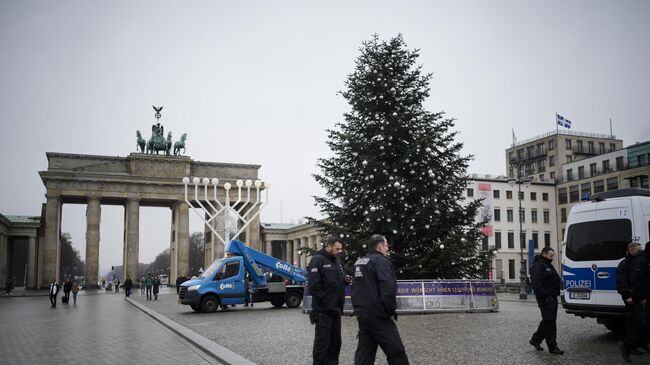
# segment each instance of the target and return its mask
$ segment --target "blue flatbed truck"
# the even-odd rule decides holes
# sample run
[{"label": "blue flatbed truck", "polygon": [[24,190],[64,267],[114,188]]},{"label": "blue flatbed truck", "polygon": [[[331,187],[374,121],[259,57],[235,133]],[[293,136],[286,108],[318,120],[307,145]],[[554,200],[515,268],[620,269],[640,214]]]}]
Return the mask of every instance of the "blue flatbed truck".
[{"label": "blue flatbed truck", "polygon": [[[303,299],[306,271],[288,263],[246,246],[242,241],[233,240],[228,243],[225,251],[227,256],[221,259],[215,260],[198,278],[183,282],[180,286],[179,295],[179,304],[188,305],[196,312],[214,312],[220,307],[246,303],[247,295],[253,303],[262,302],[269,302],[276,307],[281,307],[286,304],[290,308],[299,307]],[[267,272],[276,277],[285,278],[296,284],[287,285],[284,281],[268,281]],[[248,286],[245,280],[248,275]]]}]

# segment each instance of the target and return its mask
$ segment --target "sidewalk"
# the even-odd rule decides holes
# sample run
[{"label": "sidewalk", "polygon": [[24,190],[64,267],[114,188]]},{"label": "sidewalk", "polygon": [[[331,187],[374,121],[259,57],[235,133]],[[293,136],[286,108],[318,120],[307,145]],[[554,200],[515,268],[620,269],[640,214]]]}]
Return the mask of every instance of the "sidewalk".
[{"label": "sidewalk", "polygon": [[62,304],[60,294],[56,308],[51,308],[48,298],[36,296],[15,297],[0,301],[0,348],[2,352],[0,363],[13,364],[30,364],[53,363],[75,364],[90,363],[94,365],[107,364],[221,364],[198,348],[138,310],[125,300],[123,294],[106,293],[102,295],[93,290],[90,294],[80,292],[77,299],[77,304]]}]

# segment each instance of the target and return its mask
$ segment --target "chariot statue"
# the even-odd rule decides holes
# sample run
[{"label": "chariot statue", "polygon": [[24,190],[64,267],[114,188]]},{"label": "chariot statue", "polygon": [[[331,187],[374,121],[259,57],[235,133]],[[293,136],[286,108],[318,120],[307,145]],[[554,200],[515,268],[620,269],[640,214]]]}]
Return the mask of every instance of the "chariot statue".
[{"label": "chariot statue", "polygon": [[160,122],[162,107],[153,106],[154,112],[155,110],[156,124],[151,125],[152,133],[151,138],[146,142],[140,131],[136,131],[137,143],[140,153],[155,154],[162,152],[169,156],[172,151],[172,145],[174,148],[174,155],[181,155],[181,148],[185,154],[185,146],[186,132],[182,135],[181,140],[174,144],[172,140],[172,135],[171,131],[167,133],[167,138],[164,137],[164,127]]}]

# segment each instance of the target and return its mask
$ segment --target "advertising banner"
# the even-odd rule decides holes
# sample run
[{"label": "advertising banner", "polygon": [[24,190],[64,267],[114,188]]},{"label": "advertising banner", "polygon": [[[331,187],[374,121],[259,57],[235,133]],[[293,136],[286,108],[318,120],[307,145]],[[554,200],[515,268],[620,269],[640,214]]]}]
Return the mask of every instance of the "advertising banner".
[{"label": "advertising banner", "polygon": [[[397,281],[397,313],[420,313],[453,311],[474,312],[499,311],[498,301],[493,281],[483,280],[425,280],[421,281]],[[352,314],[353,310],[351,302],[351,286],[347,286],[345,290],[346,299],[343,313]],[[308,313],[311,308],[311,296],[306,286],[302,310]]]},{"label": "advertising banner", "polygon": [[493,230],[492,222],[493,214],[493,197],[491,185],[490,183],[478,183],[478,198],[483,199],[482,203],[483,205],[480,211],[480,219],[487,222],[485,227],[481,227],[481,232],[488,237],[493,235]]}]

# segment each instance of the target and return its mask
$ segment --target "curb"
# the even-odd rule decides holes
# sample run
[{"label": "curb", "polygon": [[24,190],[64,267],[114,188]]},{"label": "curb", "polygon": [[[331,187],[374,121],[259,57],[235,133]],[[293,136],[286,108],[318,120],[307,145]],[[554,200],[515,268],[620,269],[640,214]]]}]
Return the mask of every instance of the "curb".
[{"label": "curb", "polygon": [[224,347],[197,333],[190,329],[181,325],[136,301],[126,297],[125,300],[140,310],[200,349],[217,360],[227,365],[256,365],[255,363]]}]

